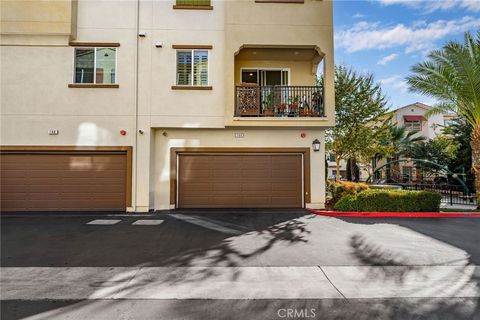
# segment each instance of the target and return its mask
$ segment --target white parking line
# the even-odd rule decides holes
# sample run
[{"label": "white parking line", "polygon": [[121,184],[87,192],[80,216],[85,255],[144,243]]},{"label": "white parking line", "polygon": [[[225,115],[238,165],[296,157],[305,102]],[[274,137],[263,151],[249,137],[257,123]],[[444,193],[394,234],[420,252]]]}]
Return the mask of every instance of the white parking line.
[{"label": "white parking line", "polygon": [[132,223],[132,225],[159,225],[165,221],[163,220],[159,220],[145,219],[141,219]]},{"label": "white parking line", "polygon": [[108,219],[95,219],[97,220],[93,220],[87,223],[89,225],[113,225],[118,223],[122,220]]},{"label": "white parking line", "polygon": [[211,219],[207,219],[203,217],[197,216],[188,215],[180,214],[171,214],[170,216],[183,221],[205,228],[209,229],[228,234],[238,235],[244,233],[245,231],[237,229],[233,229],[230,224],[226,225],[220,221],[212,221]]}]

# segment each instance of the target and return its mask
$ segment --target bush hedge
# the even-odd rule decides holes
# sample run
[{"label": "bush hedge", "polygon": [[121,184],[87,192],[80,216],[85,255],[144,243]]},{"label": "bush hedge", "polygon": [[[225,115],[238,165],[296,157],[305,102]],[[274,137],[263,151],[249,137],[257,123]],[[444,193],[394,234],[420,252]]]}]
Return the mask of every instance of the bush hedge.
[{"label": "bush hedge", "polygon": [[342,197],[335,205],[335,209],[341,211],[351,211],[396,212],[436,212],[440,210],[441,194],[424,191],[390,190],[385,190],[371,189],[355,194]]},{"label": "bush hedge", "polygon": [[329,183],[328,188],[331,193],[332,197],[331,204],[335,204],[338,200],[345,196],[350,195],[356,194],[362,191],[368,190],[369,186],[364,183],[359,183],[343,181],[333,181]]}]

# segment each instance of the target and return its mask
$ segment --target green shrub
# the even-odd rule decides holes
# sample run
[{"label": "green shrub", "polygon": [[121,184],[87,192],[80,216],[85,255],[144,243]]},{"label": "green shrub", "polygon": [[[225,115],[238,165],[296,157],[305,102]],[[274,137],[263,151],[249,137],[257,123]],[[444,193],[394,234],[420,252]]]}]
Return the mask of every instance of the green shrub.
[{"label": "green shrub", "polygon": [[368,185],[364,183],[360,183],[341,181],[334,181],[329,183],[328,188],[332,195],[331,203],[334,204],[340,199],[345,196],[350,195],[356,194],[362,191],[370,189]]},{"label": "green shrub", "polygon": [[335,204],[335,209],[341,211],[348,211],[399,212],[434,212],[439,211],[441,199],[441,195],[439,194],[425,191],[387,190],[367,190],[359,193],[343,197]]}]

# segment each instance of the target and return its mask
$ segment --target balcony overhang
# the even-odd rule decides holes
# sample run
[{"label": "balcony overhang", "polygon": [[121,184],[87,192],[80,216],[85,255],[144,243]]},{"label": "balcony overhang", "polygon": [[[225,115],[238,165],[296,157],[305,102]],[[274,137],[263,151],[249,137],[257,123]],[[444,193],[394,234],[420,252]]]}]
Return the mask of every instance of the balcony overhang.
[{"label": "balcony overhang", "polygon": [[325,54],[316,46],[309,46],[301,45],[303,46],[281,45],[242,45],[235,54],[235,61],[241,60],[254,61],[301,61],[305,62],[306,61],[311,62],[312,68],[312,74],[316,74],[318,65],[322,60]]}]

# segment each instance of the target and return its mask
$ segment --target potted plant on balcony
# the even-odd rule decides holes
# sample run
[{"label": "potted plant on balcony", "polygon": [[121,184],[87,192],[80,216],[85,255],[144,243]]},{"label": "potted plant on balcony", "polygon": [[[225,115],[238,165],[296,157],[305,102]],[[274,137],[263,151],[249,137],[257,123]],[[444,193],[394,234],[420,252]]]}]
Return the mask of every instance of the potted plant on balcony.
[{"label": "potted plant on balcony", "polygon": [[273,92],[269,92],[265,97],[263,101],[263,115],[269,117],[274,116],[273,103]]},{"label": "potted plant on balcony", "polygon": [[287,107],[285,103],[281,103],[276,106],[276,111],[278,115],[283,115],[286,110],[286,106]]},{"label": "potted plant on balcony", "polygon": [[299,101],[300,99],[298,95],[293,98],[291,103],[289,105],[289,116],[295,116],[297,114]]}]

